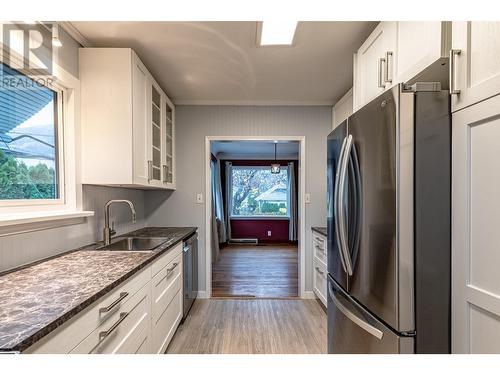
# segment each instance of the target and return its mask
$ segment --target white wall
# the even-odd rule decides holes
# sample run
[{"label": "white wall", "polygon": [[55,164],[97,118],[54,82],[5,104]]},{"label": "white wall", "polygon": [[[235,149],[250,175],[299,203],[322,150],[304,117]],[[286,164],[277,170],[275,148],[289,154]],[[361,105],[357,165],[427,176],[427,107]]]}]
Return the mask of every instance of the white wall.
[{"label": "white wall", "polygon": [[311,204],[306,205],[306,256],[305,263],[306,271],[305,290],[312,291],[312,269],[311,226],[326,226],[326,138],[331,130],[331,106],[271,106],[267,107],[243,106],[176,106],[177,190],[168,197],[160,193],[149,193],[146,202],[147,211],[152,212],[147,222],[151,225],[193,226],[199,227],[199,272],[200,290],[205,290],[205,204],[196,204],[196,193],[205,193],[205,136],[280,136],[306,136],[306,192],[311,193]]},{"label": "white wall", "polygon": [[144,192],[139,190],[102,187],[86,185],[83,189],[83,210],[95,210],[95,216],[87,218],[83,223],[79,224],[21,234],[0,237],[0,272],[21,265],[102,240],[102,229],[104,225],[104,204],[111,199],[128,199],[133,202],[137,211],[137,222],[132,224],[129,206],[122,204],[113,205],[110,210],[110,218],[115,221],[115,225],[118,235],[145,226],[147,214],[144,207]]}]

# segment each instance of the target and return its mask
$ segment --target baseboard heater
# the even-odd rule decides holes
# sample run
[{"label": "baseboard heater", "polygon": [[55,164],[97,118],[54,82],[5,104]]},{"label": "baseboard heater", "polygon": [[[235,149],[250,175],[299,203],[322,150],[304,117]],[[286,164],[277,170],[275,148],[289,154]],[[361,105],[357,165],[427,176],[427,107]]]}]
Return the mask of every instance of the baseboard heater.
[{"label": "baseboard heater", "polygon": [[252,244],[257,245],[258,243],[258,239],[256,238],[241,238],[237,239],[232,239],[228,240],[228,243],[231,244]]}]

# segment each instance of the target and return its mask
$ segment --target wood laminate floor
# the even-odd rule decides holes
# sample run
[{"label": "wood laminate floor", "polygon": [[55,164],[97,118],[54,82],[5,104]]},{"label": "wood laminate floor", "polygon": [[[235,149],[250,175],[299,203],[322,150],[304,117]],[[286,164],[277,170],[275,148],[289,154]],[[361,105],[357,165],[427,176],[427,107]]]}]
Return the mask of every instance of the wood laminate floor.
[{"label": "wood laminate floor", "polygon": [[282,299],[197,299],[193,305],[189,314],[183,324],[179,327],[168,348],[166,353],[181,354],[316,354],[327,353],[327,315],[316,300]]},{"label": "wood laminate floor", "polygon": [[296,245],[266,245],[262,246],[248,245],[229,245],[221,250],[219,258],[212,266],[212,297],[245,297],[268,298],[298,297],[298,249]]}]

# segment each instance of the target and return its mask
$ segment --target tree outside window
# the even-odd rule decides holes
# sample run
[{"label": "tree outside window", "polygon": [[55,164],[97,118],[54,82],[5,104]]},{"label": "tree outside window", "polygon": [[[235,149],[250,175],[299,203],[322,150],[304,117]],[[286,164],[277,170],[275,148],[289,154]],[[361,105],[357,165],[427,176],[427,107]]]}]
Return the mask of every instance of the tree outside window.
[{"label": "tree outside window", "polygon": [[233,167],[232,172],[232,216],[265,216],[288,217],[288,172],[287,168],[282,168],[279,174],[272,174],[269,168],[257,167]]}]

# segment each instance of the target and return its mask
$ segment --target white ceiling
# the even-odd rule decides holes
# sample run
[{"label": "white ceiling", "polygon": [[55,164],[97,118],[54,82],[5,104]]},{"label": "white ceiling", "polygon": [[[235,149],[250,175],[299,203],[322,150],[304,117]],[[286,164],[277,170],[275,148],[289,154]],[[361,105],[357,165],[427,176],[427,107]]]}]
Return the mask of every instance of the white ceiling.
[{"label": "white ceiling", "polygon": [[257,22],[121,22],[93,21],[91,22],[70,22],[92,47],[132,47],[137,53],[173,101],[180,104],[334,104],[352,85],[352,55],[377,24],[374,22],[299,22],[293,46],[256,46]]},{"label": "white ceiling", "polygon": [[[211,153],[220,158],[245,159],[274,159],[274,141],[214,141],[211,145]],[[279,141],[277,144],[277,159],[298,159],[299,151],[299,143],[292,141]]]}]

